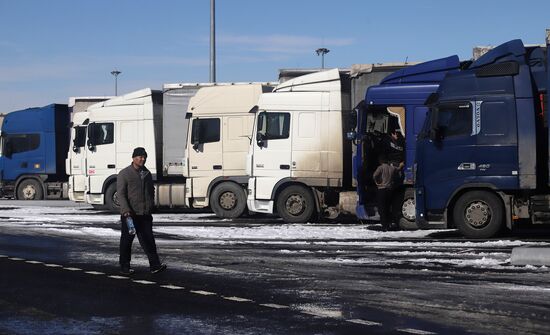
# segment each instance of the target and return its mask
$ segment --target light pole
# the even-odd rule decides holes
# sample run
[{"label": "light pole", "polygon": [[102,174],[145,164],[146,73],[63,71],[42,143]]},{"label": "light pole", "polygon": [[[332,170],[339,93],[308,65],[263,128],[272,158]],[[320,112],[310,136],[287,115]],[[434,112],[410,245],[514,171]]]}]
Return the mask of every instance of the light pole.
[{"label": "light pole", "polygon": [[330,52],[330,50],[326,48],[320,48],[316,49],[317,56],[321,55],[322,59],[322,69],[324,69],[324,55]]},{"label": "light pole", "polygon": [[111,71],[111,73],[115,78],[115,96],[118,96],[117,91],[117,79],[118,75],[122,73],[122,72],[115,69],[116,70]]},{"label": "light pole", "polygon": [[215,0],[211,0],[210,31],[210,82],[216,82],[216,57],[215,34]]}]

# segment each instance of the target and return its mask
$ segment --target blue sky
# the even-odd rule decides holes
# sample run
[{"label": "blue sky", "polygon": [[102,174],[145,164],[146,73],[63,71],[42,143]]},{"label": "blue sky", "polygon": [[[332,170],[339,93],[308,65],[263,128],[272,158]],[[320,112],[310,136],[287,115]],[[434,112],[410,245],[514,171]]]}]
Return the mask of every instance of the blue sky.
[{"label": "blue sky", "polygon": [[[423,61],[457,54],[463,59],[470,59],[472,47],[478,45],[497,45],[510,39],[521,38],[527,43],[544,43],[545,28],[550,28],[550,1],[537,0],[518,2],[495,0],[460,1],[400,0],[371,1],[363,0],[282,0],[272,1],[250,0],[217,0],[217,80],[221,82],[276,81],[279,68],[304,68],[319,67],[321,62],[314,50],[322,46],[331,50],[325,59],[325,67],[348,67],[356,63],[376,63],[400,61]],[[114,79],[110,72],[116,68],[122,71],[118,81],[119,94],[147,87],[161,89],[163,83],[191,82],[207,82],[209,78],[209,30],[210,0],[96,0],[92,1],[78,0],[0,0],[0,113],[52,103],[66,103],[71,96],[101,96],[114,94]]]}]

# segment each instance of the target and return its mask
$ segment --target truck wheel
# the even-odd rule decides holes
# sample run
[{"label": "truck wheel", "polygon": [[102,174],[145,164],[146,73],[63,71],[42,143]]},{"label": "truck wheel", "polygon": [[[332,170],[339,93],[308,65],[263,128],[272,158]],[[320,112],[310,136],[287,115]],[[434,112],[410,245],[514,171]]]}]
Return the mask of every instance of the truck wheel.
[{"label": "truck wheel", "polygon": [[502,202],[495,194],[485,191],[471,191],[461,196],[456,203],[453,212],[454,221],[459,231],[465,236],[469,238],[488,238],[493,236],[499,232],[502,227],[504,216],[504,211]]},{"label": "truck wheel", "polygon": [[232,219],[240,217],[244,213],[247,208],[246,203],[246,194],[244,189],[240,186],[231,182],[227,182],[219,184],[215,187],[210,196],[210,205],[214,213],[221,218],[228,218]]},{"label": "truck wheel", "polygon": [[116,187],[117,189],[116,182],[109,185],[105,194],[105,205],[106,209],[112,212],[118,213],[120,210],[120,205],[118,201]]},{"label": "truck wheel", "polygon": [[393,200],[392,205],[392,212],[394,220],[398,223],[400,229],[405,230],[414,230],[419,229],[415,221],[416,214],[415,211],[415,204],[414,189],[410,188],[407,188],[403,191],[397,193]]},{"label": "truck wheel", "polygon": [[17,191],[17,199],[22,200],[43,200],[43,192],[42,187],[39,182],[33,179],[25,179],[18,184]]},{"label": "truck wheel", "polygon": [[307,223],[312,217],[314,212],[315,206],[313,195],[309,189],[300,185],[291,185],[283,190],[278,196],[276,203],[279,216],[287,223]]}]

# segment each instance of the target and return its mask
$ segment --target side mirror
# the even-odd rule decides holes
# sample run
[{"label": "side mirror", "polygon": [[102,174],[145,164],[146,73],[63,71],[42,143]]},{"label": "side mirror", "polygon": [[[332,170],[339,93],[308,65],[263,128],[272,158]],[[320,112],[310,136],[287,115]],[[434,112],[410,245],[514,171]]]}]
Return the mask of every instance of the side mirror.
[{"label": "side mirror", "polygon": [[266,137],[265,136],[265,135],[259,132],[258,131],[256,135],[257,145],[261,148],[265,146],[265,142],[264,141]]},{"label": "side mirror", "polygon": [[200,145],[198,141],[197,141],[193,143],[193,148],[196,152],[197,150],[198,152],[199,146]]},{"label": "side mirror", "polygon": [[73,152],[78,153],[79,151],[79,147],[78,147],[75,145],[74,144],[72,148]]},{"label": "side mirror", "polygon": [[438,141],[442,140],[442,133],[440,129],[441,128],[432,128],[431,130],[430,128],[429,136],[430,140],[435,141],[433,142],[438,142]]},{"label": "side mirror", "polygon": [[89,138],[87,141],[87,146],[90,151],[94,151],[95,150],[95,146],[91,140]]},{"label": "side mirror", "polygon": [[6,142],[4,150],[4,153],[5,157],[10,158],[12,158],[11,157],[13,153],[12,147],[10,142]]}]

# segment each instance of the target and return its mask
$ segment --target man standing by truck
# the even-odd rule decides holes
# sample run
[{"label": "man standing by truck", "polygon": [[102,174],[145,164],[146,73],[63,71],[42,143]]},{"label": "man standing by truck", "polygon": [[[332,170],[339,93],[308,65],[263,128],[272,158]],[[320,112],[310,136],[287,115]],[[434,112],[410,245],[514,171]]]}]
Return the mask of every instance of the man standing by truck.
[{"label": "man standing by truck", "polygon": [[391,206],[393,189],[395,188],[396,176],[398,173],[398,168],[388,163],[386,156],[380,156],[379,159],[380,164],[373,174],[374,181],[377,187],[377,191],[376,195],[377,199],[377,209],[380,217],[380,221],[383,231],[391,230],[392,228]]},{"label": "man standing by truck", "polygon": [[[120,205],[121,223],[120,258],[119,258],[121,274],[131,275],[134,271],[130,266],[132,242],[136,233],[140,243],[149,260],[150,268],[151,273],[157,273],[166,269],[166,264],[161,263],[157,253],[156,245],[152,229],[152,223],[153,219],[151,214],[154,206],[154,187],[151,172],[144,166],[148,155],[143,147],[138,147],[134,149],[132,156],[132,163],[118,174],[117,181],[117,188],[118,200]],[[132,221],[136,231],[129,229],[128,221]]]}]

